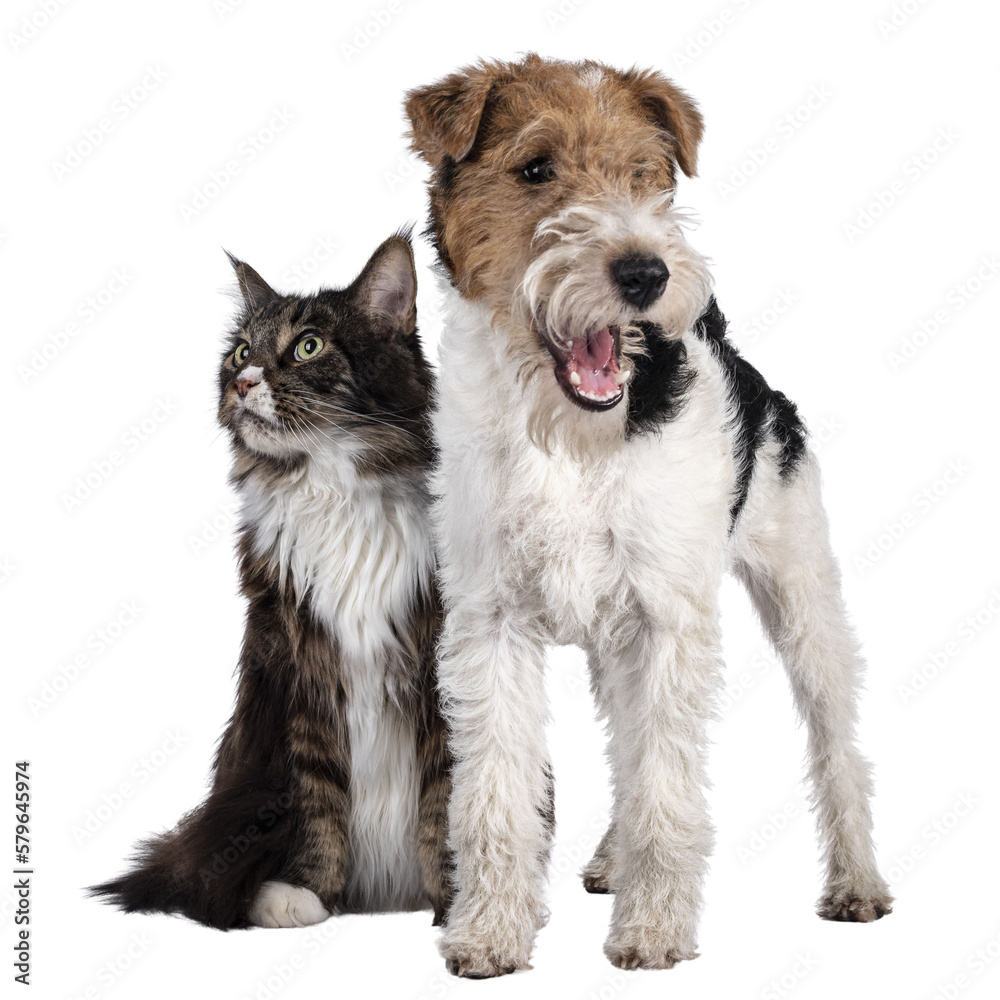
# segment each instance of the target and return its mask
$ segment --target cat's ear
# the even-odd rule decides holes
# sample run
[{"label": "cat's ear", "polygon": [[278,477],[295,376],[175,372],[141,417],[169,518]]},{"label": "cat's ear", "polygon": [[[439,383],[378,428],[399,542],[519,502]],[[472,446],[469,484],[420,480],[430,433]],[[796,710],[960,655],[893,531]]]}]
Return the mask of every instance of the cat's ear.
[{"label": "cat's ear", "polygon": [[351,285],[350,290],[359,306],[367,312],[386,322],[395,330],[404,334],[412,334],[416,328],[416,302],[417,280],[412,248],[408,238],[402,234],[386,239],[373,254],[360,275]]},{"label": "cat's ear", "polygon": [[249,310],[256,310],[278,295],[256,271],[247,264],[239,260],[227,251],[224,251],[232,265],[238,281],[240,292],[246,306]]}]

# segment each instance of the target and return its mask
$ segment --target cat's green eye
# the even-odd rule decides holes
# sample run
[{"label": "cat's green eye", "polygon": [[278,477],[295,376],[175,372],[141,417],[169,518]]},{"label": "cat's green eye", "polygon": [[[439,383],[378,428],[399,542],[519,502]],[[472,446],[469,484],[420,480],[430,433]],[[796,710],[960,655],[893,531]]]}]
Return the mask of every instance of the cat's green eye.
[{"label": "cat's green eye", "polygon": [[239,366],[243,365],[248,360],[250,353],[250,346],[246,343],[242,343],[236,350],[234,356],[235,365]]},{"label": "cat's green eye", "polygon": [[300,339],[295,348],[294,355],[295,359],[299,361],[306,361],[317,355],[323,347],[324,342],[318,335],[310,334]]}]

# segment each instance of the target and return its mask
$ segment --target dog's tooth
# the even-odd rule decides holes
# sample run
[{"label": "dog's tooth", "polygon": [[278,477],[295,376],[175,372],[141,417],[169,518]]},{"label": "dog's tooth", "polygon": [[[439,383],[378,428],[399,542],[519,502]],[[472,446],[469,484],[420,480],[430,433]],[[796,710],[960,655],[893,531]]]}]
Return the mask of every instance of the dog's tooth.
[{"label": "dog's tooth", "polygon": [[581,378],[577,371],[572,371],[569,376],[570,383],[574,386],[579,386],[581,383]]},{"label": "dog's tooth", "polygon": [[574,341],[572,339],[567,341],[567,348],[572,349],[574,345]]},{"label": "dog's tooth", "polygon": [[631,368],[614,374],[613,377],[616,383],[620,386],[624,384],[629,378],[632,372]]}]

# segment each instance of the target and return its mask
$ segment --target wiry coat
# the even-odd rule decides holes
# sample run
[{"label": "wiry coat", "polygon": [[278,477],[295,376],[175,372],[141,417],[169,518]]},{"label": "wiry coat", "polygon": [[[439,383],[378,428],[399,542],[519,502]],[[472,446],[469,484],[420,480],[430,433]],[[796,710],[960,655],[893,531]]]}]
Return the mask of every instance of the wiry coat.
[{"label": "wiry coat", "polygon": [[[446,311],[434,429],[439,448],[434,511],[446,619],[439,656],[440,686],[455,758],[450,819],[458,892],[441,948],[453,973],[489,977],[528,966],[535,930],[545,918],[543,887],[550,834],[551,777],[544,740],[546,644],[573,642],[587,651],[596,703],[607,724],[614,791],[613,822],[583,876],[589,891],[616,893],[607,956],[619,967],[665,968],[695,955],[701,883],[713,837],[704,799],[706,728],[721,674],[717,591],[726,568],[743,579],[788,670],[799,710],[808,724],[813,785],[828,874],[819,912],[834,919],[871,920],[888,911],[889,899],[871,850],[868,767],[854,744],[857,644],[845,620],[819,492],[819,474],[794,406],[765,383],[728,341],[704,260],[684,241],[684,217],[672,207],[676,165],[692,174],[702,121],[691,100],[656,73],[620,72],[593,62],[571,64],[528,57],[520,63],[481,63],[407,96],[414,147],[433,165],[431,228],[444,267]],[[641,301],[620,275],[635,261],[652,261],[662,283]]]}]

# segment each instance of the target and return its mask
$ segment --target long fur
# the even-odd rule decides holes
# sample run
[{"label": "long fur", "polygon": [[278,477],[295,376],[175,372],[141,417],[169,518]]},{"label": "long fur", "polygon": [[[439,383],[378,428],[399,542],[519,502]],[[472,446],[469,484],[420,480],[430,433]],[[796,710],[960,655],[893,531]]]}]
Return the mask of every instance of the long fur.
[{"label": "long fur", "polygon": [[251,926],[249,911],[263,884],[284,869],[290,846],[294,841],[290,791],[237,785],[213,790],[206,801],[183,818],[175,829],[142,842],[131,859],[129,872],[89,889],[89,895],[103,897],[126,912],[155,912],[176,913],[215,928],[226,930]]},{"label": "long fur", "polygon": [[[427,415],[433,382],[415,334],[415,275],[409,242],[399,235],[383,243],[351,287],[310,296],[279,296],[248,265],[233,261],[246,307],[220,365],[220,422],[233,434],[233,482],[243,503],[238,541],[241,587],[248,604],[235,710],[219,745],[210,796],[172,830],[142,844],[127,874],[90,890],[127,910],[176,912],[217,928],[299,926],[325,920],[331,912],[432,909],[440,923],[450,896],[445,807],[449,785],[446,734],[434,687],[434,649],[440,618],[428,517],[427,473],[431,456]],[[307,342],[313,355],[299,357]]]}]

